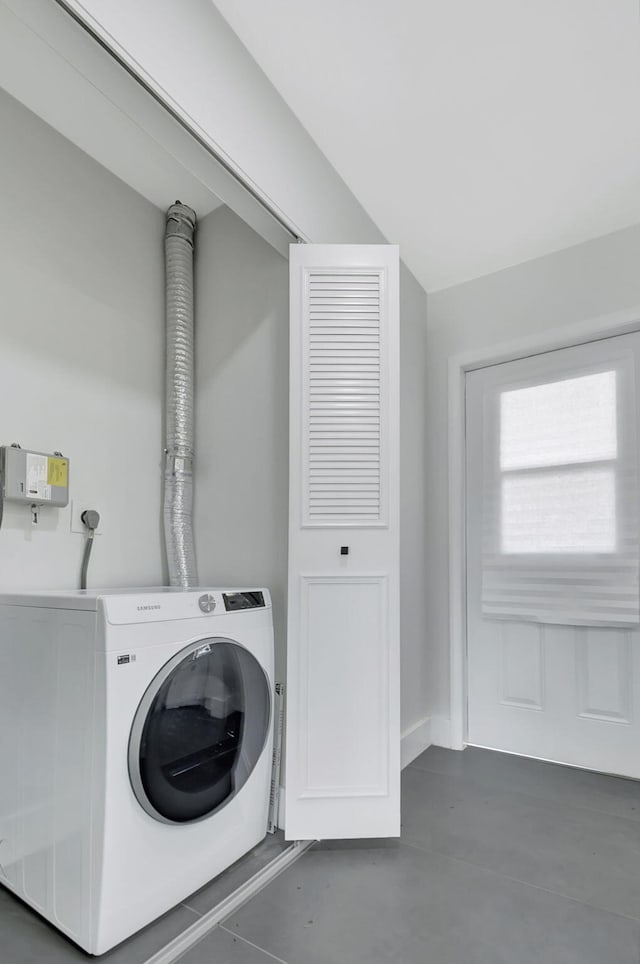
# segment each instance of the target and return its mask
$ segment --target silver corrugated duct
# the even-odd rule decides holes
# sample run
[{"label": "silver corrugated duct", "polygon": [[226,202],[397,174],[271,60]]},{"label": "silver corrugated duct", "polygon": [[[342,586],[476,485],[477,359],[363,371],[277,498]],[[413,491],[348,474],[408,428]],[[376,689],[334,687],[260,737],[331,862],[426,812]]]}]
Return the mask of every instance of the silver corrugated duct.
[{"label": "silver corrugated duct", "polygon": [[194,210],[177,201],[167,210],[165,237],[166,305],[166,438],[164,484],[164,529],[170,586],[186,587],[198,585],[193,530],[194,391],[194,322],[193,253],[196,218]]}]

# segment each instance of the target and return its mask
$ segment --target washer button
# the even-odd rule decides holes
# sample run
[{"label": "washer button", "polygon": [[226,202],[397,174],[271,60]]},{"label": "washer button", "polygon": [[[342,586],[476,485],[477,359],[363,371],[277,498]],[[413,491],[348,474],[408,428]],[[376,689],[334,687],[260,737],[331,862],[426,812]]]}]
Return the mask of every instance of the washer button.
[{"label": "washer button", "polygon": [[200,597],[198,601],[199,607],[203,613],[210,613],[215,610],[216,604],[215,597],[211,594],[205,594]]}]

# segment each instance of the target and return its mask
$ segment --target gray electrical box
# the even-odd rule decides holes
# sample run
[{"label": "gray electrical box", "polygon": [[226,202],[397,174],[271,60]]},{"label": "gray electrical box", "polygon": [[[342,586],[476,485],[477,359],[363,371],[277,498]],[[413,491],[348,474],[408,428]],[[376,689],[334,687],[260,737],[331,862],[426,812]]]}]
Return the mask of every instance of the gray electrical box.
[{"label": "gray electrical box", "polygon": [[67,506],[69,501],[69,460],[58,453],[51,454],[31,451],[12,446],[1,446],[0,451],[0,480],[4,499],[29,505],[48,505],[61,508]]}]

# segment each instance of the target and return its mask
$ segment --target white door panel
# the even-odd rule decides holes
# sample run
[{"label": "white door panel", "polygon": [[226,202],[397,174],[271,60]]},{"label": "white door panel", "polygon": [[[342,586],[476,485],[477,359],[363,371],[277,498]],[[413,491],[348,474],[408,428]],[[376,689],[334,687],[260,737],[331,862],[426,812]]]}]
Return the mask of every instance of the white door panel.
[{"label": "white door panel", "polygon": [[[594,355],[605,364],[623,349],[632,353],[636,387],[639,383],[640,334],[633,334],[468,373],[466,381],[467,459],[467,623],[468,645],[468,743],[640,778],[640,631],[637,625],[619,626],[560,624],[516,618],[494,618],[483,613],[483,550],[487,539],[483,526],[486,503],[485,478],[488,442],[484,427],[486,395],[502,385],[511,387],[542,379],[547,372],[550,382],[564,376],[578,362]],[[638,394],[636,390],[632,435],[638,434]]]},{"label": "white door panel", "polygon": [[398,252],[396,246],[296,245],[291,247],[290,508],[285,831],[288,839],[337,838],[398,835],[400,827],[399,686],[399,493]]}]

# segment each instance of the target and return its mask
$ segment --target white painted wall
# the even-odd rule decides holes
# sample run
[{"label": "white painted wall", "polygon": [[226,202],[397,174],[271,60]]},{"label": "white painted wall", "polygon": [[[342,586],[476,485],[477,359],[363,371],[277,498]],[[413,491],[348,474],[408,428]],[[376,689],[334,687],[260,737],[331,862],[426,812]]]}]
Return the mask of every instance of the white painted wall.
[{"label": "white painted wall", "polygon": [[265,586],[272,591],[276,646],[276,678],[284,680],[285,653],[288,517],[288,408],[289,344],[288,262],[225,206],[204,217],[197,229],[196,295],[197,315],[195,510],[197,556],[200,582],[220,585]]},{"label": "white painted wall", "polygon": [[[103,515],[105,534],[96,539],[90,573],[90,585],[149,585],[161,582],[160,507],[163,287],[162,260],[163,214],[4,93],[0,92],[2,224],[0,235],[0,288],[2,292],[0,374],[0,444],[17,443],[45,451],[60,449],[71,461],[71,496],[92,501]],[[78,584],[84,536],[70,533],[69,510],[43,510],[37,531],[31,527],[29,509],[7,504],[0,536],[0,589],[75,588]]]},{"label": "white painted wall", "polygon": [[426,374],[427,414],[427,463],[426,516],[428,639],[430,694],[434,741],[447,745],[449,708],[448,514],[447,431],[447,359],[455,355],[508,342],[545,330],[549,331],[640,305],[640,225],[429,295]]}]

